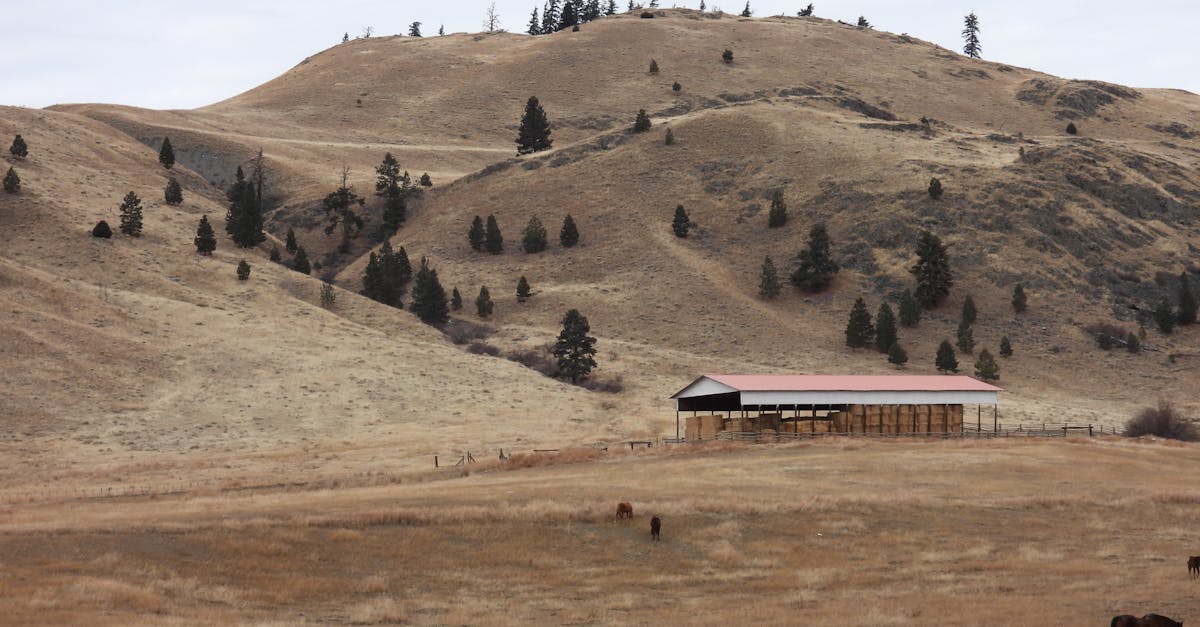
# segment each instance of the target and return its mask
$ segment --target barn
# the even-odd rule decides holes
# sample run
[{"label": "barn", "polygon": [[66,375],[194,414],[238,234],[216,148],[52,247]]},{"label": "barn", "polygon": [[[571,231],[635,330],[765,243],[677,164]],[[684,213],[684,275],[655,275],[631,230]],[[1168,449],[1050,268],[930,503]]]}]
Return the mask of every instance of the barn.
[{"label": "barn", "polygon": [[[929,434],[957,433],[963,431],[964,413],[973,407],[976,421],[981,422],[984,408],[990,408],[991,420],[997,420],[1000,388],[967,376],[933,375],[766,375],[711,374],[701,376],[671,397],[676,403],[676,437],[692,441],[714,439],[721,433],[802,434],[806,433]],[[681,433],[681,416],[687,428]]]}]

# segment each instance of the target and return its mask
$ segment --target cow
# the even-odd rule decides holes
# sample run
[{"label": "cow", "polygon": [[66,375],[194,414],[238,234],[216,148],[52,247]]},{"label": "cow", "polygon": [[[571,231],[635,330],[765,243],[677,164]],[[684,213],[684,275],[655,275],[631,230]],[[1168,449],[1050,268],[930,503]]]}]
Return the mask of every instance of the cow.
[{"label": "cow", "polygon": [[1174,620],[1161,615],[1151,613],[1138,618],[1131,615],[1119,615],[1114,617],[1110,623],[1110,627],[1182,627],[1183,623]]},{"label": "cow", "polygon": [[1192,556],[1188,558],[1188,567],[1189,575],[1193,578],[1200,578],[1200,556]]},{"label": "cow", "polygon": [[657,516],[652,516],[650,523],[651,535],[654,541],[658,541],[662,538],[660,536],[661,528],[661,519]]},{"label": "cow", "polygon": [[633,509],[631,503],[627,502],[619,502],[617,508],[616,517],[618,520],[622,518],[632,519],[633,514]]}]

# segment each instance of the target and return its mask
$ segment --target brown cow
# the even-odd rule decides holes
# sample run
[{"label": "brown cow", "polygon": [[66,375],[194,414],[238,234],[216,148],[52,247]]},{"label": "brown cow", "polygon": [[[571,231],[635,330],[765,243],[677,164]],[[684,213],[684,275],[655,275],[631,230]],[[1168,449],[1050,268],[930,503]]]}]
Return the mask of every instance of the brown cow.
[{"label": "brown cow", "polygon": [[1151,613],[1138,618],[1131,615],[1119,615],[1114,617],[1110,623],[1110,627],[1182,627],[1183,623],[1174,620],[1161,615]]},{"label": "brown cow", "polygon": [[618,520],[622,518],[632,519],[633,514],[633,509],[631,503],[627,502],[618,502],[616,517]]},{"label": "brown cow", "polygon": [[1192,556],[1188,558],[1188,568],[1189,574],[1192,578],[1196,578],[1200,577],[1200,556]]},{"label": "brown cow", "polygon": [[650,522],[651,530],[651,534],[652,538],[656,541],[660,540],[661,523],[661,519],[657,516],[653,516]]}]

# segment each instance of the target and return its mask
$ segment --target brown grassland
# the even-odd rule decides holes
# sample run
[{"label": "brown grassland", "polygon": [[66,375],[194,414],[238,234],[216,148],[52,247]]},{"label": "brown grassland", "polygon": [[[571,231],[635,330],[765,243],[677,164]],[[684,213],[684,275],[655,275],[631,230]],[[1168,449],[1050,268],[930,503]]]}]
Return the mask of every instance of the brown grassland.
[{"label": "brown grassland", "polygon": [[[1200,619],[1182,559],[1197,553],[1197,446],[1113,439],[1002,442],[833,440],[774,446],[712,446],[599,452],[590,445],[675,435],[671,394],[703,372],[889,373],[884,355],[844,348],[845,315],[860,295],[874,309],[910,284],[916,234],[928,228],[948,243],[956,283],[947,302],[901,333],[912,373],[931,373],[937,343],[953,336],[967,294],[980,309],[973,336],[981,349],[1010,336],[1016,354],[1001,362],[1001,422],[1121,424],[1137,410],[1165,399],[1193,418],[1199,414],[1200,324],[1158,334],[1148,313],[1186,271],[1200,283],[1200,96],[1071,80],[964,56],[911,37],[804,18],[743,19],[675,10],[600,19],[575,32],[533,37],[507,33],[359,39],[323,50],[263,86],[195,111],[155,111],[100,104],[60,105],[41,110],[0,106],[0,142],[22,133],[30,156],[2,161],[21,175],[22,192],[0,196],[0,622],[101,624],[379,622],[450,624],[576,623],[1096,624],[1121,611]],[[391,245],[431,261],[446,288],[459,287],[467,306],[457,317],[492,328],[485,341],[502,355],[551,343],[567,308],[582,310],[598,340],[598,378],[624,384],[617,394],[568,385],[503,358],[472,354],[411,315],[358,295],[380,210],[372,172],[387,150],[412,174],[434,177]],[[826,222],[842,269],[828,293],[757,298],[759,264],[770,254],[784,277],[815,223]],[[261,147],[266,165],[268,243],[238,250],[224,235],[225,186]],[[343,164],[367,202],[368,232],[345,254],[323,232],[319,201],[336,186]],[[516,158],[513,142],[523,104],[537,94],[553,125],[554,150]],[[90,238],[98,219],[118,225],[117,205],[133,189],[146,205],[142,237]],[[310,278],[266,258],[290,227],[322,268]],[[507,242],[501,256],[472,252],[465,237],[472,216],[496,215]],[[1147,328],[1142,352],[1099,351],[1088,327]],[[519,251],[520,230],[536,214],[549,231],[550,249],[534,256]],[[200,215],[210,218],[220,240],[213,257],[197,257],[192,241]],[[790,217],[784,228],[765,227],[773,190],[784,189]],[[684,203],[696,227],[686,240],[668,230],[675,205]],[[579,222],[581,245],[563,250],[556,236],[566,213]],[[494,317],[479,321],[471,304],[483,284],[497,303]],[[171,137],[178,163],[169,173],[155,159],[163,135]],[[162,201],[168,175],[179,178],[186,200],[176,207]],[[1013,314],[1009,298],[1016,283],[1027,287],[1029,311]],[[480,464],[433,469],[433,456],[451,463],[471,450]],[[654,122],[649,134],[626,133],[643,107]],[[664,541],[649,543],[648,517],[663,515]],[[611,520],[620,500],[635,503],[632,523]],[[336,305],[320,307],[321,278],[336,286]],[[527,276],[535,295],[517,304],[516,277]],[[947,192],[936,202],[925,191],[935,175]],[[249,281],[234,279],[240,259],[253,266]]]}]

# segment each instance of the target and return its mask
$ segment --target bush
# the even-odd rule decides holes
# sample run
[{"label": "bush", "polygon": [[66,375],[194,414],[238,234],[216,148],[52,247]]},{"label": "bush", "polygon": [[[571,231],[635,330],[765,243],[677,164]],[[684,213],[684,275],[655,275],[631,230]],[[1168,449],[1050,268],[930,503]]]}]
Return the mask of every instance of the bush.
[{"label": "bush", "polygon": [[236,270],[238,279],[243,281],[248,279],[251,271],[251,267],[245,260],[241,260],[238,265]]},{"label": "bush", "polygon": [[652,59],[649,66],[649,73],[653,74],[657,74],[659,71],[659,67],[656,61]]},{"label": "bush", "polygon": [[469,353],[478,355],[499,356],[500,350],[495,346],[482,342],[473,342],[467,346],[466,351]]},{"label": "bush", "polygon": [[506,358],[538,372],[548,377],[555,378],[559,375],[559,368],[555,358],[548,348],[543,348],[520,351],[512,351],[507,354]]},{"label": "bush", "polygon": [[1097,343],[1098,347],[1104,350],[1110,350],[1119,343],[1123,344],[1128,334],[1127,330],[1115,324],[1103,322],[1088,325],[1084,327],[1084,331],[1093,336]]},{"label": "bush", "polygon": [[943,194],[943,186],[938,178],[934,177],[930,181],[928,188],[928,193],[931,198],[935,200],[940,199]]},{"label": "bush", "polygon": [[672,84],[672,89],[675,93],[679,93],[681,90],[681,84],[677,81]]},{"label": "bush", "polygon": [[722,58],[725,63],[732,63],[734,56],[731,50],[725,49],[722,54]]},{"label": "bush", "polygon": [[650,130],[651,126],[651,121],[645,110],[646,109],[640,109],[636,116],[635,123],[633,127],[633,133],[642,133]]},{"label": "bush", "polygon": [[624,389],[623,379],[619,376],[615,376],[610,378],[592,377],[580,380],[576,385],[592,391],[612,393],[621,393]]},{"label": "bush", "polygon": [[112,238],[112,231],[106,220],[100,220],[95,226],[92,231],[92,236],[98,238]]},{"label": "bush", "polygon": [[1076,127],[1073,122],[1069,122],[1066,128],[1066,132],[1070,135],[1076,135],[1078,131]]},{"label": "bush", "polygon": [[1149,435],[1165,438],[1187,441],[1195,441],[1200,439],[1200,432],[1195,423],[1185,418],[1170,404],[1164,401],[1160,401],[1157,407],[1144,409],[1125,423],[1124,435],[1128,437],[1138,437]]}]

